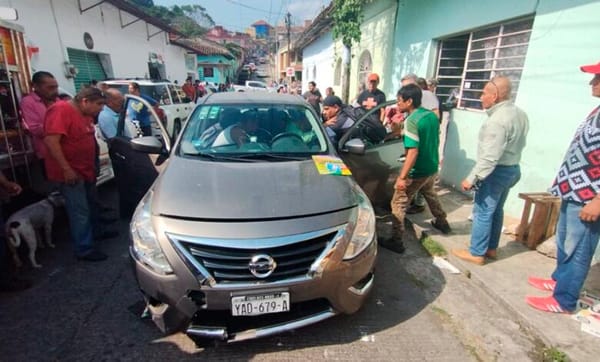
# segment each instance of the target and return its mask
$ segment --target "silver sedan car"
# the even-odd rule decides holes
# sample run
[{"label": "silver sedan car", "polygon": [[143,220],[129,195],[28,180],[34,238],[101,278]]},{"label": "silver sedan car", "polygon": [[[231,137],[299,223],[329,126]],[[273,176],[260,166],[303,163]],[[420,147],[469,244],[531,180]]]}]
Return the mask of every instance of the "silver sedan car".
[{"label": "silver sedan car", "polygon": [[[131,253],[138,282],[154,322],[165,332],[184,331],[199,343],[207,339],[216,339],[230,342],[265,336],[305,326],[337,315],[354,313],[362,306],[373,285],[377,249],[374,211],[369,197],[350,174],[348,162],[361,174],[361,162],[373,163],[372,147],[362,139],[349,140],[344,147],[345,163],[327,137],[319,117],[302,98],[286,95],[253,92],[212,94],[194,109],[181,134],[172,146],[168,134],[129,140],[119,136],[112,145],[111,154],[117,163],[116,174],[118,185],[128,185],[139,192],[145,188],[133,186],[144,163],[156,169],[142,173],[146,192],[134,211],[131,222]],[[388,151],[391,165],[377,178],[385,180],[397,168],[402,149],[394,141]]]}]

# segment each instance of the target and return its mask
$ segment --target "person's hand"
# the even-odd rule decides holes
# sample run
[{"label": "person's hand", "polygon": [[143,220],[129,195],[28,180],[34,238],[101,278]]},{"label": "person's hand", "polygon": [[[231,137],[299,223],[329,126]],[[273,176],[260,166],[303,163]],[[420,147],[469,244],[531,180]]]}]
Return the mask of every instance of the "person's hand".
[{"label": "person's hand", "polygon": [[334,125],[335,125],[335,119],[331,119],[327,120],[324,124],[326,127],[330,127]]},{"label": "person's hand", "polygon": [[600,215],[600,200],[597,196],[594,199],[584,206],[580,212],[579,216],[582,221],[587,222],[593,222],[597,221]]},{"label": "person's hand", "polygon": [[399,177],[398,177],[394,186],[395,189],[401,191],[406,190],[407,186],[411,184],[412,180],[410,179],[403,179]]},{"label": "person's hand", "polygon": [[72,185],[78,182],[79,180],[79,175],[71,168],[67,168],[69,169],[65,169],[63,172],[64,179],[66,184]]},{"label": "person's hand", "polygon": [[6,191],[10,196],[14,196],[19,195],[22,191],[22,187],[18,184],[14,182],[10,181],[9,181],[3,185],[3,186]]},{"label": "person's hand", "polygon": [[461,186],[463,191],[468,191],[472,189],[473,187],[473,185],[466,179],[462,181]]}]

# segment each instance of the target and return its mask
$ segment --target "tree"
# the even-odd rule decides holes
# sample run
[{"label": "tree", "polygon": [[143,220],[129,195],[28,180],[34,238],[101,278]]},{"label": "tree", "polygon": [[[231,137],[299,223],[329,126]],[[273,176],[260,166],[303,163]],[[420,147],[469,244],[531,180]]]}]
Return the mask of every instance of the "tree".
[{"label": "tree", "polygon": [[360,27],[364,18],[363,11],[363,6],[367,0],[333,0],[334,6],[332,14],[333,22],[332,32],[335,40],[341,40],[344,47],[343,66],[342,95],[342,99],[346,104],[349,98],[350,76],[350,68],[351,50],[353,42],[359,42],[361,37],[361,31]]},{"label": "tree", "polygon": [[145,12],[150,15],[161,20],[186,36],[191,38],[203,35],[209,28],[215,25],[214,21],[207,12],[205,8],[199,5],[175,5],[171,7],[159,6],[155,6],[152,0],[130,0],[133,4],[138,6]]}]

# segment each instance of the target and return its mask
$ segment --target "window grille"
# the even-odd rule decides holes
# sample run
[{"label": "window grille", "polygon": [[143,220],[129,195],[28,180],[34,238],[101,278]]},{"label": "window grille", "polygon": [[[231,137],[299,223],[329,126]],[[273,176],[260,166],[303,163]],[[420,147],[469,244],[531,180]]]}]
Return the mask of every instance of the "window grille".
[{"label": "window grille", "polygon": [[479,98],[487,81],[495,76],[502,75],[508,77],[513,84],[512,97],[516,96],[525,60],[533,22],[533,18],[526,18],[482,28],[469,33],[440,40],[436,77],[439,82],[436,92],[443,102],[451,101],[454,96],[460,107],[478,109],[482,108]]}]

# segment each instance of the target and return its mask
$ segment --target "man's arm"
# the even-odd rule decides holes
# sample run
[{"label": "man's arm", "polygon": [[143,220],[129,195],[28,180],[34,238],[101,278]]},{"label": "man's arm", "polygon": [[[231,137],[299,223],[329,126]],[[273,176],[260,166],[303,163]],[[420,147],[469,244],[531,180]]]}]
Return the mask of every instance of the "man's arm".
[{"label": "man's arm", "polygon": [[7,179],[4,174],[0,170],[0,187],[1,187],[11,196],[15,196],[21,193],[22,189],[20,185]]},{"label": "man's arm", "polygon": [[50,155],[56,160],[63,172],[66,184],[73,184],[79,180],[79,176],[71,167],[64,156],[60,142],[62,135],[58,134],[49,134],[43,139],[48,149]]},{"label": "man's arm", "polygon": [[33,98],[29,97],[24,97],[21,103],[21,110],[23,118],[25,124],[27,129],[33,136],[41,138],[44,136],[44,119],[39,116],[35,109],[35,102]]},{"label": "man's arm", "polygon": [[484,125],[483,135],[479,141],[479,147],[481,151],[476,162],[475,166],[469,175],[465,180],[472,185],[476,179],[482,180],[489,176],[497,165],[498,161],[503,154],[506,147],[506,130],[498,121],[488,121],[487,125]]},{"label": "man's arm", "polygon": [[395,185],[395,189],[400,190],[405,190],[409,183],[408,176],[411,170],[415,165],[418,154],[418,148],[414,147],[415,148],[407,148],[406,154],[406,158],[403,166],[396,181]]},{"label": "man's arm", "polygon": [[591,201],[584,206],[580,212],[579,216],[582,221],[587,222],[593,222],[597,221],[600,216],[600,194],[597,194]]}]

